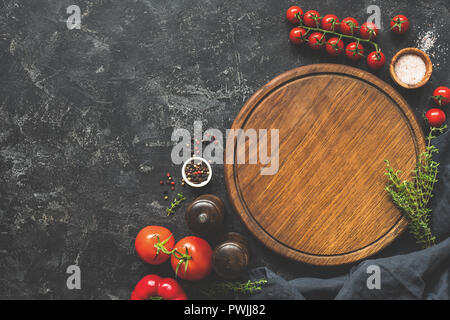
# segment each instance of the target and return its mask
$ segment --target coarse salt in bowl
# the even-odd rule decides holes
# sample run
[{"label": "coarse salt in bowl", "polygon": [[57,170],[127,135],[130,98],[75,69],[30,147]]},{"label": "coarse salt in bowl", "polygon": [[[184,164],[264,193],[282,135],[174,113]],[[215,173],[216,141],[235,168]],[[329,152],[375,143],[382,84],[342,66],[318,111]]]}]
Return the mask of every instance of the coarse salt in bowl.
[{"label": "coarse salt in bowl", "polygon": [[426,73],[426,67],[425,63],[422,58],[417,55],[413,54],[403,54],[398,60],[394,66],[396,75],[398,76],[399,80],[408,85],[415,85],[419,83],[424,77]]},{"label": "coarse salt in bowl", "polygon": [[406,48],[399,51],[394,57],[391,62],[390,69],[390,73],[393,80],[402,87],[409,89],[419,88],[428,82],[432,72],[432,64],[430,59],[426,53],[416,48]]}]

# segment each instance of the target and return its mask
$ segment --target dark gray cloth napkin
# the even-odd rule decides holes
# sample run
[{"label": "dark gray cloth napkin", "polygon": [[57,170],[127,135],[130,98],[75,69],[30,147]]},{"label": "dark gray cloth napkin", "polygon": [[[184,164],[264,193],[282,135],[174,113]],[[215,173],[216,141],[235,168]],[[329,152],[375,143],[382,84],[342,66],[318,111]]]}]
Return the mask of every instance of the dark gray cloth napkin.
[{"label": "dark gray cloth napkin", "polygon": [[[432,230],[437,239],[437,244],[433,247],[405,254],[393,255],[389,257],[364,260],[351,269],[349,273],[338,277],[328,279],[310,278],[299,278],[287,281],[272,271],[266,268],[257,268],[249,272],[250,279],[256,279],[267,278],[268,284],[257,294],[247,298],[251,299],[260,300],[268,299],[272,300],[279,299],[285,300],[296,299],[304,299],[310,297],[319,297],[335,299],[384,299],[388,300],[397,299],[436,299],[449,300],[450,270],[450,134],[448,131],[435,139],[433,143],[441,151],[435,157],[440,164],[439,181],[435,188],[435,196],[431,203],[433,209],[432,218]],[[373,284],[373,270],[368,266],[378,266],[380,283],[376,289],[366,283]]]}]

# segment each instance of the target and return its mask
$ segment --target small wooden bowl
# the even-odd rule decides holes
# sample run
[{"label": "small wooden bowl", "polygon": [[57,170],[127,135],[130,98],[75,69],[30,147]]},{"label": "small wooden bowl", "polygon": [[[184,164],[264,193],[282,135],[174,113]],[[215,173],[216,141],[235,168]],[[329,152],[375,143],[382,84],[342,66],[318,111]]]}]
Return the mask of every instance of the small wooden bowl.
[{"label": "small wooden bowl", "polygon": [[[415,89],[421,87],[426,84],[429,80],[431,76],[433,67],[432,68],[432,63],[430,57],[424,52],[416,48],[404,48],[396,53],[392,59],[390,65],[390,69],[389,67],[391,77],[397,84],[404,88],[409,89]],[[406,54],[414,54],[422,58],[425,63],[426,68],[426,72],[424,78],[418,83],[413,85],[407,84],[401,81],[395,72],[395,65],[400,57]]]}]

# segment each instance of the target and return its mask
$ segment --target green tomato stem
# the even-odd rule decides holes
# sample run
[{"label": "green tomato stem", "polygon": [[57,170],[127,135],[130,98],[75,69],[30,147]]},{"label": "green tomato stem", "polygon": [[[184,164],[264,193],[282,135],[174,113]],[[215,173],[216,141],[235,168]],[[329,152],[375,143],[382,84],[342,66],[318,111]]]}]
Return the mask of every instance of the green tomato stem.
[{"label": "green tomato stem", "polygon": [[319,27],[315,28],[306,26],[301,23],[300,22],[300,26],[308,31],[307,35],[310,31],[315,31],[324,33],[322,39],[327,34],[338,36],[340,40],[343,38],[351,39],[356,41],[359,45],[360,42],[364,42],[372,45],[375,49],[375,51],[379,52],[380,51],[379,47],[377,43],[369,39],[365,39],[357,37],[353,35],[346,35],[335,31],[331,31],[323,29]]}]

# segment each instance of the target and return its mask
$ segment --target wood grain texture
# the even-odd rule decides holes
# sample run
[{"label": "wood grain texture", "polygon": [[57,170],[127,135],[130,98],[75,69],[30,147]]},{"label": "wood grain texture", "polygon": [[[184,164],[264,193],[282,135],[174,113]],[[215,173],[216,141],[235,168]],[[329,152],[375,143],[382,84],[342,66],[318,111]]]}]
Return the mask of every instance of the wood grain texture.
[{"label": "wood grain texture", "polygon": [[[256,238],[275,251],[289,258],[308,263],[320,265],[334,265],[354,262],[377,252],[394,240],[405,228],[407,223],[384,190],[386,184],[384,159],[390,160],[393,167],[408,172],[414,169],[418,155],[425,149],[424,137],[417,120],[405,101],[393,88],[370,73],[343,65],[317,64],[291,70],[274,79],[254,94],[243,107],[233,123],[232,129],[279,129],[279,172],[274,175],[260,175],[261,164],[248,164],[249,150],[267,146],[246,144],[244,148],[235,143],[233,149],[227,146],[226,154],[235,160],[234,164],[225,164],[225,180],[230,199],[244,223]],[[237,164],[236,160],[245,151],[247,160],[245,164]],[[267,141],[270,147],[270,133]]]}]

